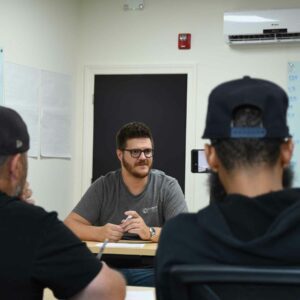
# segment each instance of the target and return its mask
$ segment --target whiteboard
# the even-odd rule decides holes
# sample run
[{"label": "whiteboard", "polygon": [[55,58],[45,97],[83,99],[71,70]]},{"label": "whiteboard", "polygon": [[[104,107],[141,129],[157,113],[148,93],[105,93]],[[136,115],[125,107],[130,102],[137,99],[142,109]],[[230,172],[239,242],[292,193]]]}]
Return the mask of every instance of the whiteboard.
[{"label": "whiteboard", "polygon": [[3,81],[3,49],[0,48],[0,105],[3,105],[4,104],[3,99],[4,91],[3,93],[4,88]]},{"label": "whiteboard", "polygon": [[295,145],[294,153],[292,161],[293,170],[295,171],[294,186],[300,187],[300,62],[288,62],[288,70],[287,75],[288,73],[287,90],[289,99],[288,118],[288,122],[291,134],[292,134]]}]

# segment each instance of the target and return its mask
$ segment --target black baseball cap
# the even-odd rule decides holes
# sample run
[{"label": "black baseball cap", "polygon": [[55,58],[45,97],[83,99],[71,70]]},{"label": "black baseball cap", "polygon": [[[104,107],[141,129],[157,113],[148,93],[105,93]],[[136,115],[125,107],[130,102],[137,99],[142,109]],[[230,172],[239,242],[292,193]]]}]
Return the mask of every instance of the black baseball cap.
[{"label": "black baseball cap", "polygon": [[[223,83],[213,89],[209,96],[205,130],[204,131],[202,138],[209,139],[244,138],[285,138],[290,137],[289,130],[287,123],[288,96],[282,88],[276,84],[266,80],[253,78],[246,76],[241,79],[234,80]],[[232,120],[233,113],[237,108],[246,105],[257,107],[262,112],[262,124],[258,127],[233,127]]]},{"label": "black baseball cap", "polygon": [[0,105],[0,155],[11,155],[26,152],[29,148],[29,136],[26,124],[18,113],[12,109]]}]

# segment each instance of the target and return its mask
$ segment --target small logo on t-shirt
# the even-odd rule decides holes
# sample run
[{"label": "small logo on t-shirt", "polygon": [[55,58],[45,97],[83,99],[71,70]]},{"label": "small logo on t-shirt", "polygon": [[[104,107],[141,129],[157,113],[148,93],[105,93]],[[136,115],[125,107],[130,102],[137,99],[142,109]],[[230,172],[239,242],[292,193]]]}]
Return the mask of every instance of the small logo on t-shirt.
[{"label": "small logo on t-shirt", "polygon": [[147,208],[143,208],[142,213],[143,211],[143,214],[153,213],[157,212],[157,206],[152,206],[154,207]]}]

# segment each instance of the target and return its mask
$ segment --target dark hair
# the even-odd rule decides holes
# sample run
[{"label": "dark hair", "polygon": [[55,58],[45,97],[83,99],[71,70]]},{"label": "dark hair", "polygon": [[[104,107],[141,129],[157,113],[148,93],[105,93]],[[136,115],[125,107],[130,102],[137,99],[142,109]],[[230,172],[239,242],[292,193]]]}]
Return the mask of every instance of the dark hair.
[{"label": "dark hair", "polygon": [[[275,164],[279,157],[280,151],[280,146],[284,140],[276,138],[272,139],[240,138],[232,138],[230,139],[224,139],[212,140],[212,144],[215,148],[218,156],[224,168],[229,171],[237,167],[244,166],[251,166],[262,163],[272,166]],[[258,127],[262,122],[262,117],[260,109],[254,106],[239,106],[233,113],[232,121],[234,127]]]},{"label": "dark hair", "polygon": [[152,146],[153,148],[153,139],[151,131],[149,127],[143,123],[141,122],[131,122],[122,126],[118,132],[116,136],[116,145],[117,149],[119,149],[124,150],[128,139],[137,138],[148,138],[151,140]]}]

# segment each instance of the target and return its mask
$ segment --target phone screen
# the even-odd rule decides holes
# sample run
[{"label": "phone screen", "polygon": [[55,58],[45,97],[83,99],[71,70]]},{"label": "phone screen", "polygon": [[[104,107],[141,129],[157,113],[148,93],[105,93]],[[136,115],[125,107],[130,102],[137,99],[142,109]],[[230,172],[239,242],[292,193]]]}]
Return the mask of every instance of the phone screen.
[{"label": "phone screen", "polygon": [[209,166],[206,160],[204,149],[193,149],[191,152],[191,171],[194,173],[208,173],[209,171]]}]

